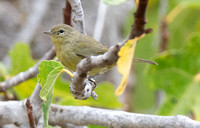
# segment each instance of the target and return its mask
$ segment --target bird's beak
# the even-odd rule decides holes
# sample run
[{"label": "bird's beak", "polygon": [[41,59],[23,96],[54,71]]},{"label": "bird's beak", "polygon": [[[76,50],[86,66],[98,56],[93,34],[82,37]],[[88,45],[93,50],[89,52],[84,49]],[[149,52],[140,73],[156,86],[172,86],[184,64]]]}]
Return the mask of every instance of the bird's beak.
[{"label": "bird's beak", "polygon": [[44,31],[44,34],[52,35],[53,33],[52,34],[51,30],[47,30],[49,31]]}]

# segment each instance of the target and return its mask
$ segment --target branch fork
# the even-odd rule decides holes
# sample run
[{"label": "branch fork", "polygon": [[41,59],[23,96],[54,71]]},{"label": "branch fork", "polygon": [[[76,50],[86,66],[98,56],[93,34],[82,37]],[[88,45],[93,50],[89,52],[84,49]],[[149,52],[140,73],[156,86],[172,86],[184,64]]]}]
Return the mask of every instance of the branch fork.
[{"label": "branch fork", "polygon": [[75,73],[74,72],[74,77],[72,78],[72,82],[70,86],[70,91],[76,100],[77,99],[84,100],[89,98],[91,95],[93,99],[97,98],[96,92],[95,94],[94,90],[97,86],[95,80],[89,77],[87,77],[87,73],[91,70],[96,67],[105,67],[105,66],[114,64],[118,59],[118,52],[123,45],[125,43],[120,43],[116,45],[111,47],[107,52],[101,55],[95,56],[91,56],[82,60],[77,66],[77,69]]}]

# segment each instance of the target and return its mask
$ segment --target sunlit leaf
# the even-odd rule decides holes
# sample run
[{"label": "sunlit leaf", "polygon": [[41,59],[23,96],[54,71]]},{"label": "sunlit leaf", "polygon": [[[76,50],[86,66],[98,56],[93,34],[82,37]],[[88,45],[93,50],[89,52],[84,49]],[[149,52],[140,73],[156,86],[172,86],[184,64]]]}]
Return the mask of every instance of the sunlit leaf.
[{"label": "sunlit leaf", "polygon": [[119,87],[116,89],[115,94],[118,95],[122,94],[126,86],[128,78],[132,63],[135,49],[136,43],[138,40],[139,39],[144,36],[143,34],[141,37],[136,37],[135,39],[129,40],[125,44],[120,50],[118,54],[119,56],[119,58],[117,62],[118,70],[122,75],[123,76],[121,81]]}]

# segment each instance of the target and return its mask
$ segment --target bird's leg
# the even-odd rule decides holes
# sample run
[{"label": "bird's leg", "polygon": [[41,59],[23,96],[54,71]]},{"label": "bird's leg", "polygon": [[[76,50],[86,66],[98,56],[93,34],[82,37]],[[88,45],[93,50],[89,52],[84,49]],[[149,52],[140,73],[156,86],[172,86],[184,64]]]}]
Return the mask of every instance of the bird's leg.
[{"label": "bird's leg", "polygon": [[97,86],[95,79],[92,78],[95,76],[88,76],[87,78],[89,82],[91,82],[93,86],[92,88],[92,92]]},{"label": "bird's leg", "polygon": [[[91,97],[95,100],[96,100],[98,96],[97,95],[94,91],[94,90],[97,86],[96,81],[91,77],[93,76],[88,76],[90,77],[87,77],[85,84],[85,91],[83,91],[87,93],[90,92],[91,92]],[[86,89],[88,88],[86,87],[91,87],[92,86],[91,90],[88,89],[90,88]],[[88,92],[86,92],[86,91],[87,91]]]},{"label": "bird's leg", "polygon": [[70,91],[75,99],[84,100],[88,99],[90,96],[95,100],[96,98],[97,100],[97,95],[94,91],[94,90],[97,86],[97,85],[94,79],[90,77],[87,77],[85,81],[84,87],[83,91],[79,92],[75,90],[71,87],[71,84],[70,87]]}]

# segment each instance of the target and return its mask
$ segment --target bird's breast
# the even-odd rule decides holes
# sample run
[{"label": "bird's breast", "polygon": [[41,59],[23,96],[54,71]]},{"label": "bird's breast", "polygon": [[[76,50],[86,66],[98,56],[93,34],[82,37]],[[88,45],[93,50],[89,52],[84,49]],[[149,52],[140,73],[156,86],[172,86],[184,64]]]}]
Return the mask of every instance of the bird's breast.
[{"label": "bird's breast", "polygon": [[68,69],[74,71],[76,70],[76,66],[80,61],[81,59],[78,57],[77,57],[75,53],[74,53],[70,50],[63,50],[58,52],[57,51],[57,56],[61,63]]}]

